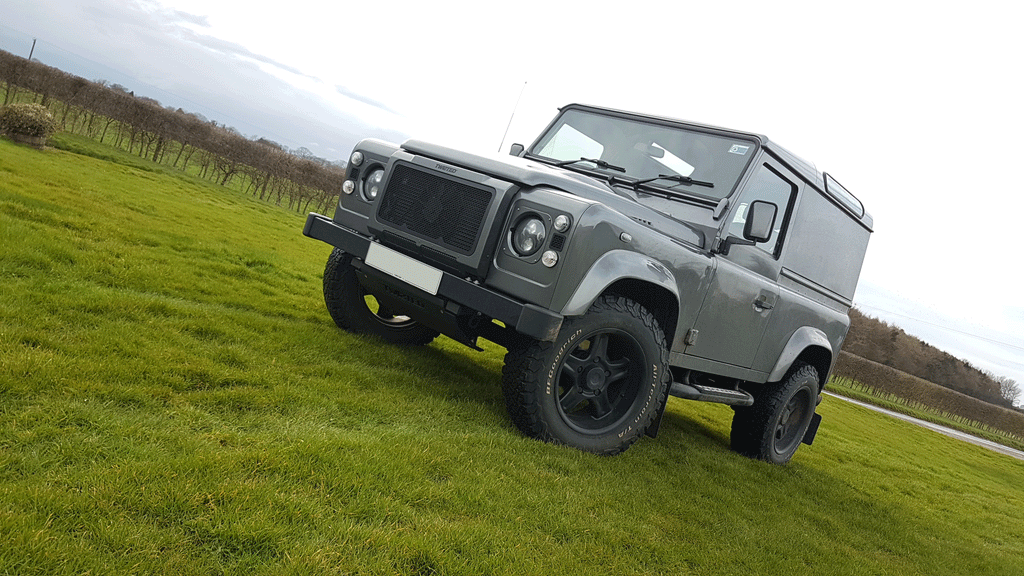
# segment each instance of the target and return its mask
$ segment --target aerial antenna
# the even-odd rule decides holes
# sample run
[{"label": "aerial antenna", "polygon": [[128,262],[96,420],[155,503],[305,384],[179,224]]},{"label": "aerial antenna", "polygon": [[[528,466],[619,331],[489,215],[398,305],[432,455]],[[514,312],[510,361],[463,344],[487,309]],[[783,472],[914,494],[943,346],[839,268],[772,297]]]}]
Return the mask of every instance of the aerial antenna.
[{"label": "aerial antenna", "polygon": [[506,136],[507,138],[507,133],[510,127],[519,103],[526,86],[528,82],[524,81],[523,87],[521,89],[520,93],[513,110],[509,121],[504,134],[499,145],[498,152],[500,153],[503,147]]}]

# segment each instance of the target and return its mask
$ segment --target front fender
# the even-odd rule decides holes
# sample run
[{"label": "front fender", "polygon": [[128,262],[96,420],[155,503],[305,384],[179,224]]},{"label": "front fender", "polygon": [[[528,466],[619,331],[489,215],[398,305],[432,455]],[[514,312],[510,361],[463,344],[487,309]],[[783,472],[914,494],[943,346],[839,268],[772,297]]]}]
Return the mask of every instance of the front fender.
[{"label": "front fender", "polygon": [[614,282],[624,279],[635,279],[657,285],[671,292],[678,303],[679,297],[678,287],[672,272],[661,263],[646,255],[626,250],[613,250],[604,254],[595,261],[561,311],[562,316],[574,316],[584,314],[595,300]]},{"label": "front fender", "polygon": [[796,360],[806,351],[812,351],[810,362],[819,371],[819,379],[823,383],[826,378],[835,354],[827,337],[821,330],[808,326],[803,326],[795,331],[784,348],[768,378],[767,382],[777,382],[783,378]]}]

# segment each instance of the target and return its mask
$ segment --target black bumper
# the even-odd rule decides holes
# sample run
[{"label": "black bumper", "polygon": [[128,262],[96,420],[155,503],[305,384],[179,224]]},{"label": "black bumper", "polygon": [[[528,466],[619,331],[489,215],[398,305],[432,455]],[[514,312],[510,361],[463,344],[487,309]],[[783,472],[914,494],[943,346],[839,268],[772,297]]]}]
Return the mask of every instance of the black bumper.
[{"label": "black bumper", "polygon": [[[535,305],[520,302],[500,293],[443,271],[436,296],[446,302],[442,309],[436,312],[443,313],[462,307],[478,312],[486,317],[498,320],[522,334],[542,341],[555,341],[563,319],[561,315]],[[316,213],[309,213],[303,232],[305,236],[326,242],[353,256],[361,261],[365,260],[371,240],[356,232],[339,225],[329,218]],[[420,290],[396,278],[388,277],[390,283],[406,292],[429,297]],[[444,333],[443,327],[437,326]]]}]

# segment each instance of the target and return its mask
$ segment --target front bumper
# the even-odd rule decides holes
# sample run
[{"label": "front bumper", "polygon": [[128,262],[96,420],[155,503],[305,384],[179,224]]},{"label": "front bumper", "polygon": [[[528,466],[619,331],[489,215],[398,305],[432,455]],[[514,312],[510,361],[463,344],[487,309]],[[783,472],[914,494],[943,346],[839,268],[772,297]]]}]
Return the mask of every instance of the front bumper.
[{"label": "front bumper", "polygon": [[[562,315],[533,304],[523,303],[483,286],[442,271],[441,278],[435,297],[397,278],[388,276],[386,281],[391,287],[399,289],[420,301],[442,300],[439,309],[421,319],[413,314],[414,318],[450,336],[444,316],[465,314],[465,309],[477,312],[488,318],[500,321],[507,327],[514,328],[516,332],[543,341],[554,341],[559,331],[563,319]],[[339,225],[328,217],[315,213],[309,213],[303,232],[305,236],[326,242],[362,261],[366,258],[372,240],[354,231]]]}]

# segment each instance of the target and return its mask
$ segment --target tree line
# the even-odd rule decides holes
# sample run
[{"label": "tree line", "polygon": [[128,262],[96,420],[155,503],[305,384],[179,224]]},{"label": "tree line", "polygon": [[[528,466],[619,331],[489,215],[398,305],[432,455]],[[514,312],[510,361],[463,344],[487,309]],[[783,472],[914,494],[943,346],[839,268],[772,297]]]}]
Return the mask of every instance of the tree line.
[{"label": "tree line", "polygon": [[866,315],[853,308],[850,312],[851,326],[843,347],[847,352],[985,402],[1009,409],[1014,409],[1014,403],[1021,393],[1019,387],[1013,379],[996,375],[978,368],[930,345],[881,320]]},{"label": "tree line", "polygon": [[0,80],[5,86],[3,105],[13,102],[36,102],[50,109],[60,130],[89,137],[120,148],[144,158],[185,171],[224,186],[232,185],[256,197],[302,212],[310,210],[325,212],[335,205],[344,177],[344,166],[314,156],[302,147],[293,154],[284,146],[265,138],[248,139],[233,128],[218,124],[197,114],[162,106],[154,99],[136,96],[122,86],[101,81],[90,81],[49,66],[0,50]]}]

